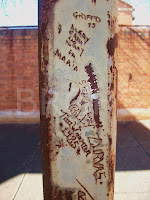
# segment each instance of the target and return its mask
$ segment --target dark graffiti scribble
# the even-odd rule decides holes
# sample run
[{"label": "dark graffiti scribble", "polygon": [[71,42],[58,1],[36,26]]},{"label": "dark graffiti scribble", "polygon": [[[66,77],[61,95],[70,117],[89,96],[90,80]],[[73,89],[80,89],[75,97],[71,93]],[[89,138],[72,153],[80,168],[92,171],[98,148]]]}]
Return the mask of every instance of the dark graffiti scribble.
[{"label": "dark graffiti scribble", "polygon": [[[87,127],[96,128],[96,120],[94,120],[94,116],[95,116],[96,119],[96,112],[95,110],[95,114],[93,117],[93,110],[91,106],[92,101],[90,97],[89,96],[89,92],[88,81],[84,80],[80,82],[76,82],[71,80],[69,80],[69,92],[75,91],[74,90],[74,85],[73,83],[77,84],[78,88],[78,91],[69,103],[68,111],[66,112],[61,109],[62,114],[59,118],[59,128],[65,137],[67,144],[73,148],[76,152],[78,156],[81,152],[82,152],[86,154],[86,158],[90,153],[91,155],[91,150],[89,147],[89,145],[83,137],[81,133],[82,133],[82,129]],[[98,107],[94,106],[93,108],[95,109]]]},{"label": "dark graffiti scribble", "polygon": [[96,4],[96,0],[91,0],[93,1],[91,2]]},{"label": "dark graffiti scribble", "polygon": [[70,82],[69,85],[69,93],[71,90],[72,82]]},{"label": "dark graffiti scribble", "polygon": [[76,152],[78,156],[80,153],[80,147],[78,147]]},{"label": "dark graffiti scribble", "polygon": [[70,55],[74,58],[75,58],[75,55],[73,51],[71,50],[67,53]]},{"label": "dark graffiti scribble", "polygon": [[58,33],[60,34],[62,30],[62,25],[60,23],[58,26]]},{"label": "dark graffiti scribble", "polygon": [[71,60],[67,58],[67,56],[62,55],[61,51],[58,49],[54,52],[54,56],[55,56],[65,64],[67,65],[65,66],[71,67],[74,71],[78,71],[78,66],[75,66],[74,61],[75,60],[71,61]]},{"label": "dark graffiti scribble", "polygon": [[87,189],[80,183],[82,182],[78,182],[80,181],[76,178],[75,177],[76,180],[83,189],[85,190],[92,200],[94,200],[94,199]]},{"label": "dark graffiti scribble", "polygon": [[86,193],[80,190],[79,192],[78,190],[78,200],[87,200],[86,195]]},{"label": "dark graffiti scribble", "polygon": [[[65,43],[71,48],[69,52],[68,53],[69,55],[75,59],[76,58],[76,54],[79,55],[81,56],[79,57],[81,57],[85,49],[84,45],[91,39],[86,35],[87,34],[73,25],[75,24],[72,24],[70,29],[69,31],[69,35]],[[74,50],[77,50],[74,52],[72,51]],[[95,17],[96,19],[97,21],[97,17]],[[72,49],[73,47],[73,50]]]},{"label": "dark graffiti scribble", "polygon": [[99,118],[100,120],[99,111],[99,99],[93,99],[93,105],[94,115],[94,119],[96,123],[96,127],[98,128],[102,126],[100,121]]},{"label": "dark graffiti scribble", "polygon": [[88,103],[88,101],[85,101],[87,100],[83,98],[80,103],[81,105],[82,106]]},{"label": "dark graffiti scribble", "polygon": [[56,144],[56,154],[57,156],[61,148],[63,151],[63,147],[64,149],[67,145],[66,141],[65,143],[63,139],[59,140]]},{"label": "dark graffiti scribble", "polygon": [[63,148],[62,149],[66,146],[68,145],[62,140],[64,139],[62,139],[58,142],[59,143],[55,145],[59,148]]},{"label": "dark graffiti scribble", "polygon": [[[90,82],[90,85],[92,90],[92,94],[95,94],[99,92],[99,90],[97,82],[96,75],[94,74],[94,70],[92,64],[90,63],[86,66],[85,67],[85,71],[87,72],[88,76],[89,77],[88,82]],[[94,118],[96,125],[97,129],[98,128],[102,126],[100,121],[99,108],[100,105],[99,98],[95,98],[92,103],[93,103]]]},{"label": "dark graffiti scribble", "polygon": [[73,39],[74,37],[74,41],[80,44],[80,45],[85,44],[91,39],[88,37],[87,36],[82,30],[80,30],[73,25],[75,24],[72,24],[70,29],[69,32],[69,33],[72,37]]},{"label": "dark graffiti scribble", "polygon": [[69,107],[69,109],[73,116],[77,117],[80,113],[81,111],[78,106],[77,104],[71,104]]},{"label": "dark graffiti scribble", "polygon": [[[72,200],[72,198],[75,192],[75,190],[71,188],[63,188],[63,189],[57,186],[54,186],[53,189],[53,193],[55,197],[55,200],[63,200],[64,198],[68,200]],[[52,199],[51,195],[49,199]]]},{"label": "dark graffiti scribble", "polygon": [[96,23],[88,23],[88,27],[91,28],[95,28],[96,27]]},{"label": "dark graffiti scribble", "polygon": [[96,184],[97,184],[97,180],[100,180],[100,184],[104,183],[101,181],[102,177],[102,174],[106,179],[106,176],[104,170],[104,166],[103,162],[104,158],[104,151],[102,149],[102,140],[97,133],[97,137],[88,137],[89,142],[91,147],[92,147],[92,152],[94,156],[93,159],[93,167],[97,169],[96,170],[93,174],[93,175],[95,179]]},{"label": "dark graffiti scribble", "polygon": [[62,117],[66,115],[68,118],[69,114],[66,112],[64,112],[61,108],[61,112],[64,113],[64,114],[59,117]]},{"label": "dark graffiti scribble", "polygon": [[78,96],[79,98],[80,92],[80,88],[78,92],[76,95],[70,102],[71,105],[75,100],[77,100]]},{"label": "dark graffiti scribble", "polygon": [[63,119],[70,127],[72,123],[67,117],[64,117]]},{"label": "dark graffiti scribble", "polygon": [[81,13],[75,12],[74,11],[73,15],[75,19],[77,19],[81,20],[79,19],[84,20],[88,20],[94,23],[100,23],[101,21],[101,19],[97,16],[92,15],[88,14]]},{"label": "dark graffiti scribble", "polygon": [[94,70],[92,65],[90,62],[86,67],[85,65],[85,70],[87,73],[89,77],[88,82],[90,82],[91,88],[92,90],[92,94],[98,93],[99,91],[99,89],[97,83],[96,75],[94,74]]},{"label": "dark graffiti scribble", "polygon": [[[66,140],[66,141],[69,145],[70,146],[76,150],[77,155],[81,154],[80,153],[81,148],[82,149],[84,153],[85,153],[87,157],[91,152],[88,146],[83,138],[81,134],[81,126],[76,124],[78,123],[72,119],[69,114],[61,110],[64,114],[60,117],[61,122],[59,124],[60,129],[64,136],[65,136]],[[74,106],[74,103],[73,105],[70,106]],[[72,113],[75,114],[76,116],[76,113]],[[75,112],[75,111],[76,110],[72,111]],[[63,124],[62,122],[63,120]]]}]

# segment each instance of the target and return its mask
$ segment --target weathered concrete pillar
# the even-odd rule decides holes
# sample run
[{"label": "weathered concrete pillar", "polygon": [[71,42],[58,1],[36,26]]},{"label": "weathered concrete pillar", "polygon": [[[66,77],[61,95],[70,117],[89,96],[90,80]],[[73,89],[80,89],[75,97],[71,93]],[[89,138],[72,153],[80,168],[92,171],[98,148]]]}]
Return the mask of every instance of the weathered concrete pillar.
[{"label": "weathered concrete pillar", "polygon": [[116,145],[116,60],[117,34],[117,0],[112,0],[40,0],[39,7],[39,52],[40,74],[40,92],[41,114],[41,132],[43,173],[44,183],[44,196],[45,200],[77,200],[91,200],[112,200],[113,198]]}]

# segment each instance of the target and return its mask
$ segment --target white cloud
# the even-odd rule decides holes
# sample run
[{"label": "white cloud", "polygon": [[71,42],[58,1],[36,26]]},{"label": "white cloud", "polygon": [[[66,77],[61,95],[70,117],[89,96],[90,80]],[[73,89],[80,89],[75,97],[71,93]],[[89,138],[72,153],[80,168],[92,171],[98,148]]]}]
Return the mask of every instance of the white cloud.
[{"label": "white cloud", "polygon": [[7,5],[5,8],[5,9],[1,7],[0,10],[0,26],[18,26],[33,25],[37,25],[38,23],[38,10],[37,1],[35,0],[25,0],[21,3],[22,2],[17,2],[16,6],[10,1],[8,1]]}]

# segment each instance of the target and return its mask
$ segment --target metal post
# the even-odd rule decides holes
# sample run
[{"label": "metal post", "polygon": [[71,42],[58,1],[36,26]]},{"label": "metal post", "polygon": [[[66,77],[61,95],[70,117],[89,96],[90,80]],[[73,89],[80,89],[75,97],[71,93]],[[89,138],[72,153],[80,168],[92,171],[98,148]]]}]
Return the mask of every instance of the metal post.
[{"label": "metal post", "polygon": [[77,200],[113,200],[114,180],[116,149],[116,58],[117,36],[117,0],[73,0],[39,0],[39,53],[40,75],[40,93],[41,115],[41,132],[44,196],[44,200]]}]

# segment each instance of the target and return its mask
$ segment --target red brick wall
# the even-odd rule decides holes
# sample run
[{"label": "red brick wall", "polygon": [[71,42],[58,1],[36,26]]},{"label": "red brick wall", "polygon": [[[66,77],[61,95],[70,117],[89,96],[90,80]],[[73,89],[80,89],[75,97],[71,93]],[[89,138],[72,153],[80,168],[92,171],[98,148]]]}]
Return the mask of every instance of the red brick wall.
[{"label": "red brick wall", "polygon": [[[33,107],[32,102],[28,103],[23,101],[27,98],[32,95],[36,105],[35,109],[37,110],[39,109],[38,88],[38,46],[37,37],[38,33],[37,29],[1,29],[0,32],[0,95],[0,110],[17,110],[17,95],[18,93],[18,106],[22,105],[21,106],[21,111],[30,111]],[[19,105],[19,98],[23,102]]]},{"label": "red brick wall", "polygon": [[118,108],[150,108],[150,29],[146,28],[121,27],[119,29],[118,63]]},{"label": "red brick wall", "polygon": [[[0,98],[0,111],[13,110],[17,110],[18,105],[18,110],[25,111],[33,111],[33,103],[34,105],[34,111],[39,110],[39,106],[38,71],[38,33],[37,29],[31,29],[0,29]],[[150,38],[150,29],[143,29],[128,27],[119,27],[119,38],[118,61],[118,108],[150,108]],[[22,102],[29,98],[31,98],[31,102]]]}]

